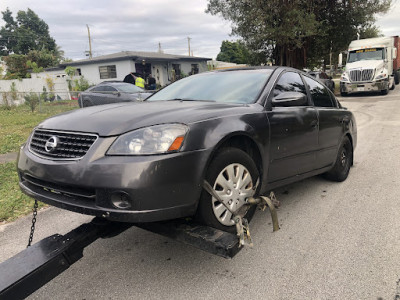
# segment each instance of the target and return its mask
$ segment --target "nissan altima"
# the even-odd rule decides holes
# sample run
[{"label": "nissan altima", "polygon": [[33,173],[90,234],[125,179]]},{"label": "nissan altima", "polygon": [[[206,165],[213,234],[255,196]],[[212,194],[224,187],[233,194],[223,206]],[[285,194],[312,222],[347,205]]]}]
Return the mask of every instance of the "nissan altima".
[{"label": "nissan altima", "polygon": [[[144,102],[122,103],[90,107],[66,113],[47,119],[35,128],[25,145],[21,147],[18,160],[20,186],[23,192],[36,199],[64,209],[126,222],[150,222],[191,216],[208,225],[230,231],[235,227],[231,213],[244,205],[249,197],[318,174],[335,181],[345,180],[353,163],[353,154],[358,139],[354,115],[341,105],[330,90],[309,75],[295,69],[284,67],[263,67],[207,72],[184,78],[155,93]],[[223,201],[224,205],[205,191],[202,186],[205,179]],[[249,219],[253,212],[250,208],[247,213]]]}]

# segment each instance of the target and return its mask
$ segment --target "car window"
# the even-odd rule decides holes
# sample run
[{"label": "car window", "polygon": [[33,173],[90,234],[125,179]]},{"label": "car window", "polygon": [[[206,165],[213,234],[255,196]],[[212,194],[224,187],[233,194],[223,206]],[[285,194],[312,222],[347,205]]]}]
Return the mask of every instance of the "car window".
[{"label": "car window", "polygon": [[104,92],[105,90],[105,86],[101,85],[101,86],[94,87],[91,91],[92,92]]},{"label": "car window", "polygon": [[119,84],[115,86],[118,90],[124,93],[133,93],[144,92],[144,89],[141,88],[135,85],[128,83],[124,84]]},{"label": "car window", "polygon": [[183,78],[175,82],[161,90],[146,100],[147,101],[176,100],[195,101],[212,101],[224,103],[254,103],[260,94],[272,72],[272,69],[257,69],[255,70],[237,70],[216,72],[202,73]]},{"label": "car window", "polygon": [[107,85],[107,86],[104,87],[104,91],[108,93],[116,92],[117,90],[113,87]]},{"label": "car window", "polygon": [[299,74],[294,72],[285,72],[279,79],[274,88],[273,93],[273,97],[277,96],[283,92],[298,92],[302,93],[306,95],[306,89],[302,80]]},{"label": "car window", "polygon": [[311,78],[306,76],[304,76],[304,78],[309,88],[311,96],[315,106],[320,107],[332,107],[334,106],[331,100],[331,97],[329,92],[323,85]]}]

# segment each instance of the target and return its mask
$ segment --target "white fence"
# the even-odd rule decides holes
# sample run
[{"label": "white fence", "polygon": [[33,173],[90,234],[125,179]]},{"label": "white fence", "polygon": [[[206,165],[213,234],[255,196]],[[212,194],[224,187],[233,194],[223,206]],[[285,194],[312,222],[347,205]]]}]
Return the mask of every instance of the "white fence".
[{"label": "white fence", "polygon": [[[44,89],[43,90],[43,86],[49,94],[52,91],[50,91],[45,78],[28,78],[19,80],[18,79],[12,80],[0,80],[0,93],[8,92],[12,92],[11,87],[14,82],[15,84],[15,91],[18,98],[14,100],[14,104],[21,104],[24,100],[24,95],[31,92],[38,93],[43,93]],[[68,88],[68,84],[66,78],[52,78],[54,85],[54,89],[53,93],[56,99],[65,100],[70,99],[71,96]],[[3,100],[0,96],[0,104],[3,104]]]}]

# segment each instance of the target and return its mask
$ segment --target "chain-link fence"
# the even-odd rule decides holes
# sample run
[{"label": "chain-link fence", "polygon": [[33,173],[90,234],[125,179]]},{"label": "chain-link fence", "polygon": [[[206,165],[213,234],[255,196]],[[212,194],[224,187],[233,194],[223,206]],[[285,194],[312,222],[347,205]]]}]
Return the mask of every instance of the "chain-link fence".
[{"label": "chain-link fence", "polygon": [[45,113],[54,111],[56,106],[72,106],[70,108],[79,107],[78,100],[79,91],[75,91],[67,92],[64,89],[63,91],[41,92],[19,92],[15,91],[5,92],[0,92],[0,107],[4,109],[10,109],[14,107],[18,107],[20,109],[25,109],[34,112]]}]

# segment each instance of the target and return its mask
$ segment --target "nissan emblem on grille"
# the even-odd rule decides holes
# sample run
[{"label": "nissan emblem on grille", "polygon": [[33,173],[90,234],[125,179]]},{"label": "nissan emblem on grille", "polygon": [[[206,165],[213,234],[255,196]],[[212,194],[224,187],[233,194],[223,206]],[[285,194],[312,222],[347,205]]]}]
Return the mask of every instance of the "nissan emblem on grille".
[{"label": "nissan emblem on grille", "polygon": [[59,141],[59,140],[56,136],[52,136],[46,141],[45,148],[46,152],[51,153],[49,152],[53,152],[56,148]]}]

